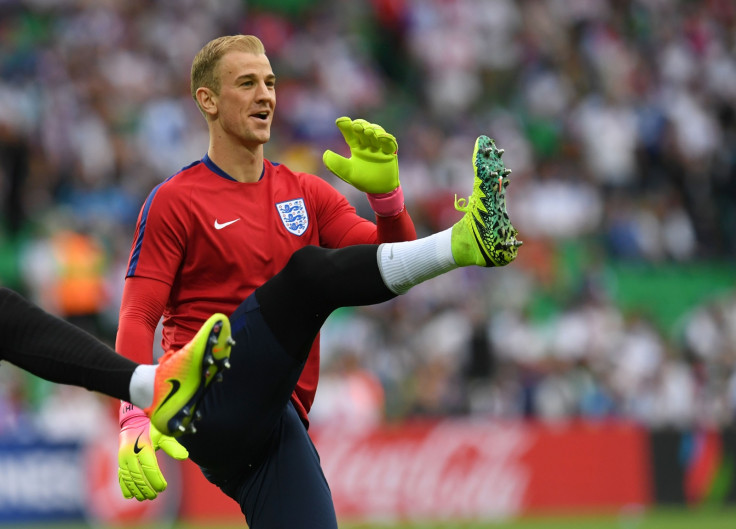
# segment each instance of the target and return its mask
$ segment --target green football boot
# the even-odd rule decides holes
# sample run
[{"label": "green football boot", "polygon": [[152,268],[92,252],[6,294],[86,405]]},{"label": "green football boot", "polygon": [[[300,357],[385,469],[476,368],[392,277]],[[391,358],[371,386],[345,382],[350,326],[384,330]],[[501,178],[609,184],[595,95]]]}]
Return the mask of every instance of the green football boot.
[{"label": "green football boot", "polygon": [[505,266],[515,259],[522,242],[517,240],[518,233],[511,223],[506,209],[505,190],[509,183],[508,177],[512,170],[505,168],[502,158],[503,151],[497,148],[493,140],[482,134],[476,140],[473,155],[474,177],[473,191],[468,199],[455,197],[455,208],[466,214],[452,227],[452,253],[457,264],[461,266],[476,265],[486,267]]},{"label": "green football boot", "polygon": [[224,314],[217,313],[211,316],[203,325],[193,339],[178,350],[170,350],[160,359],[154,382],[154,396],[152,405],[144,410],[149,416],[154,426],[163,434],[176,437],[185,433],[196,433],[196,428],[192,420],[199,418],[198,405],[212,382],[222,380],[222,371],[230,367],[229,359],[232,347],[235,343],[231,336],[230,322]]}]

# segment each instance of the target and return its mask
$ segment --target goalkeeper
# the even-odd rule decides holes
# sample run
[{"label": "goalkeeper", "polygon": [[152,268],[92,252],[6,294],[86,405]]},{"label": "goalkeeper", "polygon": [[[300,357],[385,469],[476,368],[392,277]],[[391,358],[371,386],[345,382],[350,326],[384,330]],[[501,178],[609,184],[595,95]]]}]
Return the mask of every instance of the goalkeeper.
[{"label": "goalkeeper", "polygon": [[[376,244],[416,239],[415,229],[405,207],[399,182],[396,139],[380,127],[361,120],[339,118],[336,122],[351,151],[347,159],[327,150],[322,160],[338,176],[365,193],[376,215],[375,223],[359,217],[344,197],[317,176],[297,172],[263,157],[276,105],[276,79],[261,43],[256,37],[240,35],[211,40],[195,57],[191,73],[191,93],[208,126],[210,141],[206,155],[155,187],[142,207],[132,244],[122,302],[116,350],[141,363],[150,363],[154,332],[163,315],[163,347],[176,349],[190,338],[209,313],[229,313],[235,340],[232,371],[204,397],[199,434],[191,435],[190,417],[179,417],[164,428],[168,432],[183,432],[182,441],[207,478],[240,504],[250,528],[305,527],[336,527],[334,509],[318,456],[307,434],[309,410],[315,395],[319,371],[318,330],[330,311],[339,306],[381,302],[432,276],[460,265],[479,264],[486,266],[505,264],[516,255],[515,233],[493,201],[502,196],[502,172],[491,177],[485,161],[479,186],[463,209],[468,211],[457,228],[425,241],[411,241],[406,248],[386,244],[382,253]],[[151,500],[159,491],[153,482],[137,488],[122,488],[125,496]],[[121,427],[145,422],[144,412],[132,406],[121,408]],[[132,446],[121,437],[119,461],[130,461],[136,457]],[[485,139],[475,152],[488,158],[493,151]],[[494,153],[495,169],[503,169]]]},{"label": "goalkeeper", "polygon": [[[336,248],[352,245],[411,240],[417,238],[413,223],[405,207],[399,179],[396,139],[378,125],[345,117],[336,122],[351,151],[347,158],[328,151],[323,162],[341,178],[366,193],[376,215],[375,222],[360,217],[344,196],[318,176],[295,171],[264,158],[264,146],[270,139],[276,104],[276,78],[259,38],[241,35],[218,38],[206,44],[195,57],[191,69],[191,94],[209,129],[209,146],[204,156],[153,188],[141,209],[131,249],[120,311],[116,351],[139,363],[151,363],[155,330],[163,315],[163,349],[177,349],[190,339],[211,313],[232,314],[246,298],[283,268],[296,250],[309,246]],[[313,339],[298,379],[289,382],[292,388],[290,402],[298,422],[306,427],[319,376],[319,339]],[[297,481],[302,474],[319,478],[310,446],[301,445],[299,461],[289,471]],[[220,412],[236,431],[250,425],[236,403],[222,402]],[[122,405],[120,417],[121,428],[146,422],[145,412],[134,406]],[[141,500],[156,498],[156,487],[144,487],[137,490],[123,489],[123,495]],[[121,434],[118,459],[126,462],[135,458],[133,447]],[[312,498],[308,481],[300,498],[306,505],[321,498]],[[275,403],[264,389],[265,409],[272,409]]]}]

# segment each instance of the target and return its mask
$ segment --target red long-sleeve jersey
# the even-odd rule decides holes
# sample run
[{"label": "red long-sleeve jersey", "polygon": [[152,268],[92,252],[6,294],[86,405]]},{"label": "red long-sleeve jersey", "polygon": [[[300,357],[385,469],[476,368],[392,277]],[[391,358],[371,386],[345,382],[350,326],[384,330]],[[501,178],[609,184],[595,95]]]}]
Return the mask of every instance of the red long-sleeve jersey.
[{"label": "red long-sleeve jersey", "polygon": [[[285,166],[264,160],[263,174],[257,183],[243,183],[232,179],[206,156],[158,185],[149,195],[140,212],[128,264],[116,348],[122,354],[139,362],[152,363],[154,329],[163,314],[163,350],[180,348],[191,339],[206,319],[214,312],[229,314],[259,286],[281,270],[295,250],[308,245],[336,248],[355,244],[399,241],[417,238],[413,224],[406,210],[393,217],[377,217],[377,225],[360,217],[344,197],[325,181],[314,175],[292,171]],[[305,422],[316,391],[319,374],[319,339],[314,343],[292,399]]]}]

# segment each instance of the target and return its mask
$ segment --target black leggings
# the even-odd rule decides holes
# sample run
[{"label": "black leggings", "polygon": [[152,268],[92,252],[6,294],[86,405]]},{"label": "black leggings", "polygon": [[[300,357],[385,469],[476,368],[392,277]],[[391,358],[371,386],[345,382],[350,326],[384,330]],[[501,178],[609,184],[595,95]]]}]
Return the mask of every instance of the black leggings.
[{"label": "black leggings", "polygon": [[283,269],[259,288],[240,305],[230,317],[235,344],[230,358],[231,368],[224,375],[222,383],[211,385],[199,408],[203,415],[195,435],[183,435],[179,440],[189,449],[190,459],[205,469],[209,479],[238,501],[242,500],[240,487],[248,469],[256,468],[262,460],[267,449],[275,440],[275,428],[281,424],[315,338],[330,313],[338,307],[380,303],[395,297],[382,281],[377,262],[377,245],[362,245],[333,250],[310,246],[297,250]]},{"label": "black leggings", "polygon": [[294,253],[282,271],[256,290],[255,295],[260,305],[262,317],[286,352],[300,360],[305,359],[317,334],[329,315],[336,309],[341,307],[370,305],[387,301],[397,296],[384,283],[379,270],[377,253],[378,245],[358,245],[334,250],[311,246],[303,248]]},{"label": "black leggings", "polygon": [[[265,321],[286,352],[300,360],[305,359],[315,337],[331,312],[339,307],[380,303],[396,296],[384,284],[377,265],[377,245],[362,245],[336,250],[328,250],[312,246],[300,249],[294,254],[284,269],[255,292]],[[0,358],[51,382],[80,386],[126,401],[130,401],[129,388],[130,378],[137,364],[119,354],[88,333],[46,312],[9,289],[0,287]]]},{"label": "black leggings", "polygon": [[93,336],[68,322],[48,313],[9,289],[0,287],[0,360],[5,360],[35,375],[55,383],[79,386],[126,401],[130,401],[129,386],[131,376],[138,364],[120,355]]}]

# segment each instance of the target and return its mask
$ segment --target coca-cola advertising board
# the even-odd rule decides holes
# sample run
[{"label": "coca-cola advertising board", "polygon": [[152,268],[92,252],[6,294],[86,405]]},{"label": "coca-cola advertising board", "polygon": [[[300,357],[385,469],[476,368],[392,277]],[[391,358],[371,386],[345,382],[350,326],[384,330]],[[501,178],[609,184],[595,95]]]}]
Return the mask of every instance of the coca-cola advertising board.
[{"label": "coca-cola advertising board", "polygon": [[415,423],[360,432],[348,432],[333,428],[314,429],[313,437],[321,455],[324,470],[331,487],[338,515],[349,518],[394,517],[409,519],[496,519],[537,512],[573,510],[611,510],[626,506],[646,505],[651,502],[649,468],[646,431],[634,425],[625,423],[570,423],[547,425],[522,422],[497,423],[492,421],[448,421]]},{"label": "coca-cola advertising board", "polygon": [[[472,520],[497,520],[524,514],[559,512],[606,511],[645,506],[652,504],[651,466],[647,431],[636,424],[623,422],[562,422],[558,424],[542,424],[522,421],[500,422],[488,420],[447,419],[439,421],[413,422],[359,430],[325,426],[313,427],[310,432],[319,451],[324,471],[330,485],[338,515],[341,519]],[[238,505],[205,480],[194,464],[187,462],[183,467],[184,480],[181,516],[190,521],[224,519],[242,520]]]}]

